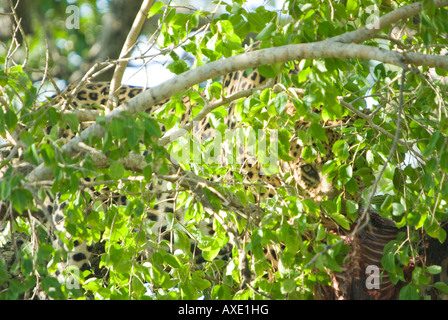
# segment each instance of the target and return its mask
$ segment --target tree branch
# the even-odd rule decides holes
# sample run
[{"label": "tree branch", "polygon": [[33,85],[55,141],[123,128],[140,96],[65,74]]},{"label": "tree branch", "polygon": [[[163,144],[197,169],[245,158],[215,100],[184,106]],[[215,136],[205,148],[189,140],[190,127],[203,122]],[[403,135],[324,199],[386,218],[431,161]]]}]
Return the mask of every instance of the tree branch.
[{"label": "tree branch", "polygon": [[[130,31],[129,32],[120,54],[119,59],[127,58],[129,57],[142,28],[149,10],[153,4],[155,0],[144,0],[140,9],[138,12]],[[116,65],[113,77],[111,81],[108,101],[106,110],[112,110],[112,101],[117,99],[118,90],[121,84],[122,79],[125,69],[127,65],[127,60],[122,60]]]}]

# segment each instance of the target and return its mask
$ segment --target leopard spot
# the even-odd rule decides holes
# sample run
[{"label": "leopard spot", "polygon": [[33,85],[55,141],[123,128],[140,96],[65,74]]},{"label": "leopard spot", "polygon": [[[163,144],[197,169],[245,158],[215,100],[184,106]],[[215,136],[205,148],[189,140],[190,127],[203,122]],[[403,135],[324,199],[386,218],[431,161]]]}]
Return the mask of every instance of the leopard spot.
[{"label": "leopard spot", "polygon": [[73,255],[73,260],[77,262],[84,260],[88,259],[87,258],[85,254],[81,253],[77,253]]},{"label": "leopard spot", "polygon": [[158,215],[154,214],[155,213],[148,212],[147,217],[149,220],[153,221],[157,221],[158,219]]}]

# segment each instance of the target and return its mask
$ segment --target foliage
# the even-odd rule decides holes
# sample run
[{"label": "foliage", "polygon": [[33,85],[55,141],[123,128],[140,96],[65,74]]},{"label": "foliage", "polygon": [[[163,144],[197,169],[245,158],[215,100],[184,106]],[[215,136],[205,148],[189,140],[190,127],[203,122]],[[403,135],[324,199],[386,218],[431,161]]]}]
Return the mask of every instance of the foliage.
[{"label": "foliage", "polygon": [[[23,162],[35,166],[43,163],[52,170],[53,180],[32,184],[27,179],[28,172],[17,172],[6,156],[2,158],[2,177],[0,183],[0,201],[10,204],[0,235],[0,245],[15,241],[12,232],[19,233],[31,241],[17,248],[12,266],[0,259],[0,299],[16,299],[31,296],[34,289],[41,289],[52,298],[85,298],[87,292],[97,299],[312,299],[316,283],[330,284],[328,270],[339,271],[349,248],[342,243],[340,236],[328,231],[323,224],[323,217],[330,217],[343,229],[349,230],[358,217],[358,203],[338,197],[318,203],[303,198],[289,176],[290,186],[278,189],[275,195],[259,205],[264,211],[260,224],[252,224],[230,211],[217,195],[205,188],[206,195],[228,222],[233,222],[244,236],[244,249],[249,258],[253,276],[250,286],[240,287],[242,280],[238,267],[243,263],[235,247],[231,261],[212,260],[230,239],[220,221],[214,221],[215,237],[206,236],[194,225],[210,216],[201,203],[195,201],[190,191],[181,188],[176,197],[176,206],[186,208],[186,223],[181,223],[172,215],[167,216],[170,240],[160,240],[145,219],[146,209],[155,207],[156,197],[147,187],[150,183],[169,174],[170,163],[165,155],[167,151],[173,152],[182,145],[182,139],[165,148],[157,143],[162,134],[156,122],[163,124],[167,130],[177,126],[177,121],[185,111],[181,96],[187,95],[197,104],[192,113],[198,113],[207,102],[203,97],[221,98],[221,88],[219,81],[205,87],[199,85],[173,97],[153,118],[146,114],[128,115],[108,123],[101,116],[96,121],[104,125],[106,132],[103,138],[91,137],[86,144],[107,155],[107,166],[97,167],[92,157],[70,157],[63,151],[58,129],[68,127],[76,133],[82,130],[77,117],[37,102],[38,90],[31,80],[32,68],[43,68],[43,29],[27,38],[31,60],[26,66],[11,64],[11,56],[0,57],[1,112],[0,127],[2,142],[13,141],[17,144]],[[323,170],[340,190],[353,195],[359,190],[354,178],[360,177],[368,188],[362,194],[362,202],[368,202],[375,179],[385,167],[377,188],[375,208],[382,216],[393,220],[404,231],[385,248],[382,264],[394,283],[402,281],[406,284],[399,294],[402,299],[423,299],[432,275],[442,272],[438,266],[419,265],[413,269],[411,278],[406,278],[402,268],[416,263],[419,245],[429,236],[443,243],[447,236],[442,224],[448,217],[448,185],[445,181],[448,170],[446,85],[428,76],[429,67],[416,67],[406,74],[400,138],[408,143],[399,145],[387,163],[397,125],[401,70],[395,66],[380,62],[339,59],[300,60],[298,72],[292,72],[294,63],[260,66],[259,73],[268,78],[280,76],[279,90],[265,89],[235,103],[235,110],[243,125],[268,132],[278,131],[278,153],[281,160],[289,160],[289,143],[292,131],[305,143],[312,142],[302,152],[302,157],[311,163],[322,152],[327,138],[320,121],[354,115],[340,103],[341,98],[359,111],[370,108],[370,121],[384,130],[379,131],[360,117],[350,126],[337,128],[345,137],[333,145],[334,158],[324,164]],[[322,5],[321,1],[286,1],[280,12],[262,6],[248,12],[243,0],[222,4],[222,12],[218,14],[202,11],[180,14],[175,7],[155,5],[150,14],[160,13],[160,27],[155,35],[158,47],[172,59],[166,67],[176,75],[206,63],[242,53],[245,49],[243,42],[252,33],[263,48],[324,40],[365,26],[371,17],[366,9],[376,7],[375,13],[381,16],[409,2],[377,1],[333,1],[331,6]],[[76,241],[92,243],[103,242],[105,249],[98,267],[107,269],[107,277],[101,277],[91,271],[84,271],[72,282],[60,283],[53,273],[68,254],[48,243],[49,230],[30,215],[42,207],[48,193],[55,197],[57,193],[67,204],[64,209],[67,234],[59,234],[70,250]],[[397,22],[398,28],[410,27],[415,33],[392,41],[388,27],[367,45],[395,50],[405,50],[438,55],[447,42],[446,12],[433,7],[431,1],[425,1],[418,26],[412,19]],[[68,30],[58,22],[49,29],[59,54],[66,58],[74,54],[86,59],[86,48],[95,41],[101,15],[93,2],[83,1],[94,9],[91,15],[81,17],[81,29]],[[99,191],[106,187],[112,192],[127,195],[129,202],[124,206],[90,201],[93,196],[82,187],[81,179],[96,178],[95,190]],[[250,188],[245,190],[243,178],[235,172],[236,183],[214,185],[220,194],[235,194],[243,205],[256,202]],[[182,167],[205,177],[223,175],[228,169],[215,164],[185,162]],[[122,161],[132,151],[142,154],[148,151],[142,173],[126,169]],[[64,2],[40,1],[48,19],[65,17]],[[222,133],[227,127],[223,120],[228,110],[224,106],[212,111],[210,124]],[[193,237],[207,262],[199,268],[193,264],[189,237]],[[274,270],[264,255],[272,246],[277,250],[279,266]],[[194,64],[189,66],[173,49],[179,47],[194,57]],[[312,123],[307,129],[295,132],[294,123],[301,116]],[[195,33],[202,17],[211,17],[203,32]],[[432,287],[448,295],[447,283],[437,281]],[[284,112],[289,100],[297,110],[293,118]],[[435,68],[434,73],[446,77],[446,70]],[[169,182],[167,188],[178,191],[179,185]],[[291,86],[302,89],[304,95],[297,95]],[[15,220],[9,217],[13,210],[20,214]],[[316,114],[311,109],[320,106],[323,112]],[[71,50],[59,44],[71,42]],[[9,151],[14,145],[5,145],[2,150]],[[205,144],[201,151],[205,154],[210,151]],[[268,155],[258,154],[260,162]],[[69,65],[69,71],[79,66]]]}]

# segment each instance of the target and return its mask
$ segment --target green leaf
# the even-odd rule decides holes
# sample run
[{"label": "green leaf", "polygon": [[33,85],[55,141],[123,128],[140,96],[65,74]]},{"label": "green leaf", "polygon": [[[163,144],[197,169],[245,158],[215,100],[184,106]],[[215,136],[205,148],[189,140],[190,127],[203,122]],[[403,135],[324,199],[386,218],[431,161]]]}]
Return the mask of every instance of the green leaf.
[{"label": "green leaf", "polygon": [[351,200],[347,200],[346,203],[346,209],[347,215],[352,222],[353,220],[353,222],[357,219],[358,215],[358,205],[355,201]]},{"label": "green leaf", "polygon": [[410,212],[407,217],[407,222],[408,226],[413,227],[415,227],[418,223],[420,220],[421,216],[419,212],[413,211],[414,212]]},{"label": "green leaf", "polygon": [[164,261],[172,267],[175,268],[180,268],[181,266],[181,264],[178,258],[170,254],[168,254],[164,256]]},{"label": "green leaf", "polygon": [[347,192],[352,195],[356,195],[356,192],[357,194],[359,188],[358,184],[354,178],[350,178],[344,185]]},{"label": "green leaf", "polygon": [[[347,83],[345,83],[344,88],[345,89],[352,93],[357,92],[360,90],[358,85],[351,81],[347,81]],[[363,119],[358,119],[354,122],[356,123],[357,120],[364,120],[365,123],[365,120]]]},{"label": "green leaf", "polygon": [[340,166],[338,170],[338,177],[340,181],[344,184],[346,184],[352,177],[353,173],[351,165],[347,164],[343,164],[345,165]]},{"label": "green leaf", "polygon": [[440,136],[440,131],[435,131],[431,136],[430,140],[429,140],[428,144],[425,148],[422,153],[423,157],[426,157],[430,155],[434,150],[434,148],[435,148]]},{"label": "green leaf", "polygon": [[311,163],[316,160],[317,156],[317,153],[313,147],[309,146],[305,146],[302,150],[302,157],[307,163]]},{"label": "green leaf", "polygon": [[321,211],[320,208],[320,206],[310,199],[306,199],[299,202],[303,205],[305,211],[306,211],[309,213],[319,215]]},{"label": "green leaf", "polygon": [[150,9],[147,15],[147,17],[148,19],[159,12],[159,11],[163,6],[164,5],[163,2],[157,1],[159,2],[154,3]]},{"label": "green leaf", "polygon": [[337,167],[338,165],[336,160],[328,160],[322,167],[322,174],[329,174],[335,171],[337,171],[338,168]]},{"label": "green leaf", "polygon": [[264,29],[256,36],[256,40],[263,40],[268,39],[271,35],[276,29],[276,25],[274,22],[270,22],[270,23],[266,25]]},{"label": "green leaf", "polygon": [[390,273],[395,271],[395,258],[393,252],[386,252],[381,259],[381,263],[386,271]]},{"label": "green leaf", "polygon": [[420,298],[417,289],[413,286],[409,284],[405,286],[400,290],[399,297],[400,300],[419,300]]},{"label": "green leaf", "polygon": [[137,146],[138,146],[140,139],[139,131],[137,127],[132,127],[126,131],[126,141],[128,145],[131,149]]},{"label": "green leaf", "polygon": [[220,248],[217,248],[213,249],[203,250],[202,253],[203,258],[207,261],[213,261],[218,254],[220,250]]},{"label": "green leaf", "polygon": [[194,287],[195,288],[200,291],[207,289],[211,284],[208,280],[201,278],[197,276],[193,276],[191,282]]},{"label": "green leaf", "polygon": [[278,152],[279,158],[285,161],[291,161],[294,159],[289,155],[290,145],[290,139],[291,135],[288,131],[284,129],[280,129],[278,132]]},{"label": "green leaf", "polygon": [[345,229],[348,230],[350,230],[350,222],[347,220],[348,219],[341,214],[337,213],[333,213],[328,215],[334,220],[341,226]]},{"label": "green leaf", "polygon": [[320,202],[322,207],[328,215],[329,214],[335,213],[337,212],[337,208],[336,204],[332,201],[325,200]]},{"label": "green leaf", "polygon": [[448,173],[448,152],[444,152],[441,157],[440,160],[440,167],[443,173]]},{"label": "green leaf", "polygon": [[261,75],[267,78],[276,78],[278,74],[279,74],[281,70],[278,65],[266,65],[262,66],[259,66],[257,69]]},{"label": "green leaf", "polygon": [[4,201],[5,200],[9,198],[11,193],[11,185],[6,179],[2,179],[0,182],[0,200]]},{"label": "green leaf", "polygon": [[34,142],[34,138],[32,134],[30,132],[26,131],[22,131],[20,135],[20,139],[28,146],[31,146]]},{"label": "green leaf", "polygon": [[136,217],[138,217],[143,214],[144,210],[145,210],[145,206],[141,201],[137,201],[136,206],[135,204],[135,209],[133,211],[133,215]]},{"label": "green leaf", "polygon": [[278,115],[281,115],[283,112],[286,106],[287,100],[288,102],[288,97],[286,93],[282,92],[275,97],[274,103],[275,109]]},{"label": "green leaf", "polygon": [[24,190],[19,189],[15,189],[12,191],[11,198],[11,202],[14,209],[21,214],[26,207],[27,202],[26,191]]},{"label": "green leaf", "polygon": [[286,279],[281,282],[281,292],[284,294],[290,293],[294,291],[296,291],[295,290],[297,286],[294,280],[292,279]]},{"label": "green leaf", "polygon": [[47,110],[47,118],[50,123],[51,126],[56,126],[58,122],[61,118],[60,112],[59,114],[54,108],[50,108],[48,109]]},{"label": "green leaf", "polygon": [[392,203],[392,212],[393,216],[398,217],[400,217],[404,212],[405,211],[403,206],[399,203]]},{"label": "green leaf", "polygon": [[45,164],[49,166],[54,164],[56,163],[55,154],[55,153],[52,147],[48,144],[43,144],[41,148],[41,153],[42,157],[44,160]]},{"label": "green leaf", "polygon": [[366,160],[369,166],[373,166],[375,162],[375,158],[373,152],[371,150],[367,150],[366,155]]},{"label": "green leaf", "polygon": [[[248,113],[249,118],[253,118],[259,116],[260,114],[260,110],[264,108],[265,106],[263,104],[257,103],[253,104],[251,103],[249,114]],[[255,103],[255,98],[254,101]]]},{"label": "green leaf", "polygon": [[447,235],[446,231],[442,228],[439,228],[438,233],[437,239],[438,239],[440,243],[444,243],[446,239]]},{"label": "green leaf", "polygon": [[286,224],[281,227],[279,234],[280,238],[284,241],[287,248],[289,252],[295,252],[299,249],[299,244],[296,231],[293,227],[288,224]]},{"label": "green leaf", "polygon": [[152,258],[153,258],[153,262],[158,265],[163,264],[163,256],[160,252],[156,251],[158,252],[154,252]]},{"label": "green leaf", "polygon": [[143,168],[143,175],[147,181],[151,181],[152,177],[152,167],[149,165],[148,165]]},{"label": "green leaf", "polygon": [[156,265],[151,265],[151,267],[149,269],[149,274],[151,283],[155,284],[157,286],[163,287],[164,283],[169,279],[169,275],[158,266]]},{"label": "green leaf", "polygon": [[442,282],[437,282],[433,284],[433,287],[442,292],[445,294],[448,294],[448,285],[446,283]]},{"label": "green leaf", "polygon": [[327,254],[326,256],[325,254],[324,260],[325,266],[329,268],[334,271],[339,272],[343,271],[341,269],[341,268],[337,262]]},{"label": "green leaf", "polygon": [[347,160],[347,159],[349,156],[349,149],[347,143],[343,140],[337,140],[333,145],[332,149],[333,153],[343,161]]},{"label": "green leaf", "polygon": [[380,209],[385,212],[386,212],[390,209],[392,204],[393,198],[391,195],[386,195],[385,198],[382,203]]},{"label": "green leaf", "polygon": [[397,191],[401,191],[405,181],[404,182],[403,173],[400,169],[396,168],[394,172],[393,181],[394,186]]},{"label": "green leaf", "polygon": [[176,60],[169,64],[167,67],[171,72],[177,75],[178,75],[188,70],[188,66],[186,62],[183,60],[179,60]]},{"label": "green leaf", "polygon": [[232,23],[228,20],[219,20],[216,25],[220,33],[225,34],[233,34],[233,27]]},{"label": "green leaf", "polygon": [[148,134],[157,138],[160,138],[161,136],[161,131],[158,122],[151,118],[146,118],[144,121],[145,129]]},{"label": "green leaf", "polygon": [[431,219],[426,219],[424,223],[424,227],[428,235],[433,238],[437,238],[442,244],[445,241],[446,237],[446,231],[442,228],[440,226],[437,222],[438,221],[434,221]]},{"label": "green leaf", "polygon": [[320,241],[326,238],[326,232],[324,227],[320,224],[319,224],[316,237],[316,241]]},{"label": "green leaf", "polygon": [[140,296],[146,293],[146,289],[144,285],[138,277],[133,277],[131,287],[132,285],[132,293],[137,295]]},{"label": "green leaf", "polygon": [[[431,173],[435,171],[436,171],[437,167],[437,159],[434,157],[432,157],[426,161],[426,167],[425,165],[426,171]],[[394,177],[395,179],[395,175],[394,173]],[[394,183],[395,185],[395,180]],[[397,169],[396,170],[397,172]]]},{"label": "green leaf", "polygon": [[109,172],[109,173],[111,177],[113,180],[117,180],[123,177],[125,169],[124,168],[123,164],[119,161],[115,161],[110,165]]},{"label": "green leaf", "polygon": [[111,123],[108,125],[108,129],[114,137],[118,138],[118,139],[123,137],[124,135],[125,130],[125,125],[123,119],[117,118],[113,118]]},{"label": "green leaf", "polygon": [[3,283],[8,280],[8,272],[5,264],[4,263],[3,259],[0,259],[0,282]]},{"label": "green leaf", "polygon": [[360,129],[364,128],[366,124],[366,120],[361,118],[360,118],[356,120],[355,121],[353,124],[354,127]]},{"label": "green leaf", "polygon": [[218,285],[220,284],[213,286],[212,293],[211,292],[212,298],[212,299],[217,300],[230,300],[232,296],[230,289],[227,285]]},{"label": "green leaf", "polygon": [[103,143],[102,151],[105,155],[113,146],[113,141],[111,133],[107,131],[104,136]]},{"label": "green leaf", "polygon": [[38,165],[39,163],[39,158],[36,146],[36,144],[34,143],[26,150],[24,154],[26,159],[27,159],[33,163],[33,164]]},{"label": "green leaf", "polygon": [[317,123],[312,123],[309,128],[308,131],[309,134],[315,139],[317,139],[324,142],[329,143],[326,133],[325,129],[319,124]]},{"label": "green leaf", "polygon": [[442,271],[442,267],[437,265],[432,265],[427,267],[426,266],[426,270],[431,274],[434,275],[438,274]]},{"label": "green leaf", "polygon": [[64,123],[68,125],[73,131],[78,131],[79,121],[76,115],[72,113],[66,114],[64,112],[63,117],[63,119]]},{"label": "green leaf", "polygon": [[14,131],[15,128],[18,120],[16,115],[14,111],[8,108],[5,115],[5,122],[10,131]]},{"label": "green leaf", "polygon": [[347,13],[350,14],[355,14],[357,11],[359,6],[358,4],[358,0],[348,0],[347,5]]},{"label": "green leaf", "polygon": [[423,176],[422,180],[423,186],[425,191],[428,191],[434,187],[434,183],[433,176],[431,173],[425,173]]}]

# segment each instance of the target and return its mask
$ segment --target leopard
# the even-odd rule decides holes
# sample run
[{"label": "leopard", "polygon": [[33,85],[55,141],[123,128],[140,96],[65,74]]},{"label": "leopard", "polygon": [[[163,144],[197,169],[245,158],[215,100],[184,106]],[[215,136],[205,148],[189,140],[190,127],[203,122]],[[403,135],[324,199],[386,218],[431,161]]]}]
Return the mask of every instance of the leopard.
[{"label": "leopard", "polygon": [[[342,135],[329,128],[324,130],[328,141],[324,143],[324,154],[319,153],[314,163],[307,163],[301,156],[303,145],[299,143],[297,138],[293,137],[289,151],[293,160],[283,163],[283,172],[288,171],[292,173],[299,190],[303,190],[304,196],[320,202],[325,195],[332,199],[336,191],[321,172],[322,165],[333,157],[332,146],[336,140],[342,139]],[[245,178],[247,182],[254,182],[263,183],[266,190],[261,191],[256,196],[260,199],[273,197],[275,189],[282,186],[280,175],[269,176],[259,173],[262,170],[255,157],[243,152],[237,162],[241,164],[239,171]],[[236,72],[226,75],[222,81],[226,96],[238,91],[265,85],[268,80],[255,69],[247,76],[246,71]],[[73,106],[91,106],[98,103],[104,106],[109,92],[107,83],[96,83],[86,86],[72,101]],[[143,88],[128,86],[122,86],[119,90],[119,104],[142,92]],[[211,127],[209,119],[205,117],[197,127],[205,141],[213,138],[215,133]],[[172,213],[172,203],[168,202],[163,209],[157,205],[150,213],[150,220],[155,221],[156,217],[163,219],[163,215],[159,215],[161,211]],[[228,128],[233,129],[238,126],[238,121],[236,121],[235,108],[229,107],[228,116],[224,118],[224,122]],[[305,130],[311,125],[301,117],[294,125],[295,130]],[[187,108],[186,112],[187,116],[181,118],[180,126],[185,124],[189,121],[188,113],[192,111]],[[288,105],[287,112],[293,115],[292,107]],[[184,104],[188,105],[188,98],[183,100]],[[74,86],[67,88],[67,92],[75,87]],[[163,106],[168,100],[158,105]],[[166,130],[162,124],[161,131]],[[145,110],[149,113],[154,110]],[[234,171],[229,171],[231,176]],[[336,122],[332,122],[333,127]],[[362,180],[357,180],[360,184]],[[316,147],[316,143],[312,144]]]},{"label": "leopard", "polygon": [[[278,171],[274,174],[264,174],[262,166],[255,155],[248,151],[246,146],[237,146],[238,151],[237,168],[229,169],[224,176],[212,177],[216,180],[224,179],[231,184],[235,175],[242,175],[247,188],[252,191],[255,203],[275,198],[279,188],[291,189],[291,184],[302,199],[310,199],[318,203],[325,199],[333,199],[341,192],[327,174],[322,173],[323,166],[334,157],[333,146],[336,141],[344,139],[344,135],[339,128],[354,122],[353,117],[347,117],[341,120],[322,120],[319,107],[309,110],[308,114],[297,115],[297,110],[289,99],[284,111],[291,118],[289,124],[293,131],[289,141],[288,160],[278,160]],[[51,99],[50,103],[63,111],[105,111],[111,85],[107,82],[93,82],[81,86],[73,84]],[[170,236],[167,215],[174,214],[178,222],[185,223],[183,208],[176,208],[175,194],[167,192],[167,181],[158,180],[150,184],[148,188],[156,197],[155,205],[146,209],[146,219],[152,223],[151,230],[169,242]],[[240,91],[265,86],[270,80],[256,69],[238,71],[225,75],[221,80],[224,96]],[[82,270],[91,269],[93,257],[98,256],[98,246],[75,242],[75,248],[71,250],[67,248],[68,256],[66,265],[73,265]],[[67,202],[59,202],[59,195],[48,194],[44,204],[52,218],[51,222],[59,232],[64,232],[64,209]],[[128,202],[126,196],[110,193],[108,189],[88,188],[92,198],[108,199],[109,203],[124,205]],[[216,133],[209,116],[197,123],[192,131],[201,136],[205,142],[215,139]],[[237,103],[233,102],[226,107],[227,114],[222,121],[230,129],[245,128],[237,111]],[[129,85],[121,85],[118,91],[118,105],[123,103],[148,89]],[[77,131],[70,127],[58,129],[58,135],[62,144],[66,143],[95,120],[82,121]],[[187,108],[178,121],[179,128],[190,122],[195,105],[186,94],[180,102]],[[324,131],[324,138],[301,141],[300,132],[306,132],[314,122]],[[355,174],[355,181],[358,186],[356,194],[345,192],[343,196],[358,203],[365,185],[361,177]],[[198,227],[205,235],[214,236],[213,219],[198,223]],[[217,259],[229,260],[233,253],[234,244],[230,243],[219,252]],[[265,254],[270,256],[271,265],[278,265],[278,251],[282,249],[278,247],[267,248]],[[193,239],[191,240],[191,252],[197,263],[205,262]],[[318,151],[314,160],[304,159],[303,151],[308,145]],[[170,98],[148,109],[146,113],[153,114],[164,108]],[[52,125],[48,125],[46,129],[48,136],[53,131]],[[165,125],[160,124],[161,133],[167,132]],[[55,246],[64,246],[56,237]],[[84,184],[89,185],[90,179],[85,177]],[[291,177],[286,182],[284,176]],[[173,115],[175,110],[167,111]]]}]

